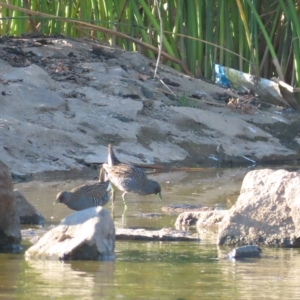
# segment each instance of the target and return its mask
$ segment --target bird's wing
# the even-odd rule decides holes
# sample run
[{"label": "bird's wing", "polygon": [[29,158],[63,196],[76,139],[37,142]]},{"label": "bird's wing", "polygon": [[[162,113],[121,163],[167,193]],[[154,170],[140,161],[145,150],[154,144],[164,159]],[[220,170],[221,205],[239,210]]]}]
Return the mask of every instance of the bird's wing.
[{"label": "bird's wing", "polygon": [[123,163],[116,166],[103,165],[110,178],[136,178],[138,182],[143,182],[147,180],[147,176],[144,172],[144,171],[130,164],[123,164]]},{"label": "bird's wing", "polygon": [[107,182],[99,182],[92,184],[86,184],[75,188],[70,191],[73,193],[77,193],[84,194],[87,196],[94,198],[96,197],[97,198],[101,197],[106,193],[109,183],[109,181],[105,181]]}]

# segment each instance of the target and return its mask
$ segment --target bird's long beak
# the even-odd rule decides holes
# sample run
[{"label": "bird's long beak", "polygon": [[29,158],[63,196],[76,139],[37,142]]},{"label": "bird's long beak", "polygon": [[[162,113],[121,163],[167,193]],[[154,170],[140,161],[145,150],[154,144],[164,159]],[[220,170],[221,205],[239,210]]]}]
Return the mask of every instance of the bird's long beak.
[{"label": "bird's long beak", "polygon": [[161,201],[162,199],[161,192],[160,192],[157,194]]},{"label": "bird's long beak", "polygon": [[58,198],[57,197],[53,203],[53,205],[60,204],[60,203]]}]

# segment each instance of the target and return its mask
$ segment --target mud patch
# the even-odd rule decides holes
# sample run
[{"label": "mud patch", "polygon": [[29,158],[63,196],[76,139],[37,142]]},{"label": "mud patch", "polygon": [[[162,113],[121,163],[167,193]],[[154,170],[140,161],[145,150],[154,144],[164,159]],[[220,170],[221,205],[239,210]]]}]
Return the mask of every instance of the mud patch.
[{"label": "mud patch", "polygon": [[[211,166],[215,166],[222,162],[221,161],[218,157],[219,155],[217,152],[217,147],[213,145],[200,145],[186,141],[185,142],[177,143],[179,146],[189,153],[189,158],[187,158],[184,162],[185,165],[196,167],[202,165]],[[211,155],[212,159],[210,160],[206,158],[210,157]],[[212,158],[215,157],[215,159]]]},{"label": "mud patch", "polygon": [[[257,126],[273,135],[274,137],[278,138],[281,144],[290,149],[300,152],[299,148],[300,138],[300,120],[295,120],[290,124],[286,124],[282,122],[277,122],[271,125],[267,126],[266,126],[259,124],[254,124]],[[296,141],[299,140],[299,142]]]},{"label": "mud patch", "polygon": [[192,119],[186,118],[179,120],[176,121],[176,127],[178,130],[183,132],[188,131],[194,131],[192,132],[198,135],[205,135],[204,130],[209,128],[203,124],[198,122],[196,122]]},{"label": "mud patch", "polygon": [[137,137],[138,142],[145,148],[148,150],[153,151],[153,150],[150,146],[151,142],[153,141],[160,142],[164,143],[166,140],[166,135],[161,132],[157,129],[143,126],[143,127],[140,128],[140,131]]},{"label": "mud patch", "polygon": [[236,135],[236,137],[242,140],[255,142],[259,141],[266,142],[269,140],[268,138],[259,136],[255,136],[254,138],[244,135]]},{"label": "mud patch", "polygon": [[95,136],[96,141],[101,145],[106,146],[111,143],[111,144],[118,145],[119,145],[122,140],[123,142],[123,138],[120,136],[112,134],[101,134],[103,135],[99,135]]}]

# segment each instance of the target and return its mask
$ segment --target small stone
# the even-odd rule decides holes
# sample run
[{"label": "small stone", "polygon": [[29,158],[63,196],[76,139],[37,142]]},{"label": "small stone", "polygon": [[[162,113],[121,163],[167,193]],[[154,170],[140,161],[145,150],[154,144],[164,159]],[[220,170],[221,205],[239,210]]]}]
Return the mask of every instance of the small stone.
[{"label": "small stone", "polygon": [[260,257],[262,250],[258,246],[254,245],[248,245],[240,247],[234,249],[228,254],[228,258],[233,259],[241,258],[256,257]]}]

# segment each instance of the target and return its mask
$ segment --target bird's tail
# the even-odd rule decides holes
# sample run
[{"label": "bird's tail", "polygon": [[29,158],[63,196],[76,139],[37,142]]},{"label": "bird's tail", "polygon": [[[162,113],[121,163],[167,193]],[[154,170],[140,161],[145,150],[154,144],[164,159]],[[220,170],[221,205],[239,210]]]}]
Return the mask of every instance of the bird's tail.
[{"label": "bird's tail", "polygon": [[108,165],[113,166],[113,165],[117,165],[121,163],[115,155],[111,144],[109,144],[108,147]]}]

